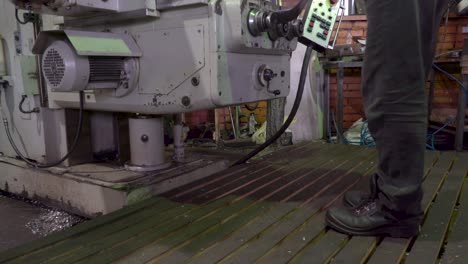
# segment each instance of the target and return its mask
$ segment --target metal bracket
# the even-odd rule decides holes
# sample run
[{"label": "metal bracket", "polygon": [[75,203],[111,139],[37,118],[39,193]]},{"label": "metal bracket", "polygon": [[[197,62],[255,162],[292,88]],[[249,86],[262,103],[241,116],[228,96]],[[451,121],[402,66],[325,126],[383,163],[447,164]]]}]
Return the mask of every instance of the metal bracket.
[{"label": "metal bracket", "polygon": [[0,76],[0,85],[9,86],[7,85],[12,85],[13,83],[13,78],[10,76]]},{"label": "metal bracket", "polygon": [[21,33],[20,31],[16,31],[15,30],[14,35],[15,50],[17,54],[21,54],[22,52],[22,44]]}]

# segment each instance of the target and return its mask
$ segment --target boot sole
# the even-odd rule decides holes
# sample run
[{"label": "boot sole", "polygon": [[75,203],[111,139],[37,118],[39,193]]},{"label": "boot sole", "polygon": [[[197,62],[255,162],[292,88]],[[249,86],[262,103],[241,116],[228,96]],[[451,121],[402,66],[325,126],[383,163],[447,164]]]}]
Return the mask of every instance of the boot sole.
[{"label": "boot sole", "polygon": [[326,222],[327,226],[338,232],[343,233],[348,235],[367,236],[387,236],[395,238],[410,238],[419,235],[420,229],[419,221],[412,220],[412,219],[401,222],[397,225],[384,226],[368,230],[358,230],[346,227],[331,217],[327,217]]}]

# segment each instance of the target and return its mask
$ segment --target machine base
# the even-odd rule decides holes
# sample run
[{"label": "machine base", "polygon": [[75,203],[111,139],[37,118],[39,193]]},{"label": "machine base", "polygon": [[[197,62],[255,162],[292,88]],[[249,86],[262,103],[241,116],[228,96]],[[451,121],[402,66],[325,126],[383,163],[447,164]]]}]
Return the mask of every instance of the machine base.
[{"label": "machine base", "polygon": [[128,162],[125,164],[125,168],[130,171],[137,172],[149,172],[167,169],[167,168],[171,167],[171,163],[163,163],[158,165],[150,166],[144,166],[134,165]]},{"label": "machine base", "polygon": [[22,161],[5,157],[0,157],[0,190],[19,195],[30,199],[37,200],[47,205],[60,208],[69,212],[83,216],[92,218],[102,214],[106,214],[155,195],[163,193],[191,182],[208,176],[227,168],[230,162],[237,158],[219,153],[198,154],[193,152],[188,152],[183,163],[173,164],[168,168],[152,172],[137,172],[129,171],[122,167],[115,166],[105,163],[93,164],[89,163],[66,168],[54,168],[46,170],[35,169],[27,166]]}]

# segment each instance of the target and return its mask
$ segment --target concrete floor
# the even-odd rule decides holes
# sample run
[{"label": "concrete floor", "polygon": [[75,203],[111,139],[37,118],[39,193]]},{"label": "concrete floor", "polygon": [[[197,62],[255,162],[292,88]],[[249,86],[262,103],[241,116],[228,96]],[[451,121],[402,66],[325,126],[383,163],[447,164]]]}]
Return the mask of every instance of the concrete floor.
[{"label": "concrete floor", "polygon": [[83,221],[85,219],[52,208],[46,207],[39,203],[34,201],[24,200],[14,197],[8,197],[0,193],[0,252],[7,250],[46,236],[52,233],[66,229]]},{"label": "concrete floor", "polygon": [[41,234],[34,234],[31,229],[26,226],[36,219],[38,219],[43,212],[42,208],[34,206],[25,202],[13,199],[0,195],[0,252],[23,244],[31,241],[40,238]]}]

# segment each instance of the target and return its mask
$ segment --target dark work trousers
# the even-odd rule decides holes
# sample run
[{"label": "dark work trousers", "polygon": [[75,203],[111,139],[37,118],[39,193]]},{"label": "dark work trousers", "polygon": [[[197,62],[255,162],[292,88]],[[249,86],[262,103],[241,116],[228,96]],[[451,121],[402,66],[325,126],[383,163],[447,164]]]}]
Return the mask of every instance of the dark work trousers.
[{"label": "dark work trousers", "polygon": [[363,92],[365,111],[368,120],[369,128],[376,141],[379,161],[377,173],[378,201],[382,204],[383,208],[403,217],[422,214],[421,202],[423,194],[421,186],[424,172],[424,158],[427,128],[427,106],[426,79],[432,64],[440,25],[444,13],[447,9],[449,0],[367,0],[368,26],[367,44],[364,61],[363,72]]}]

